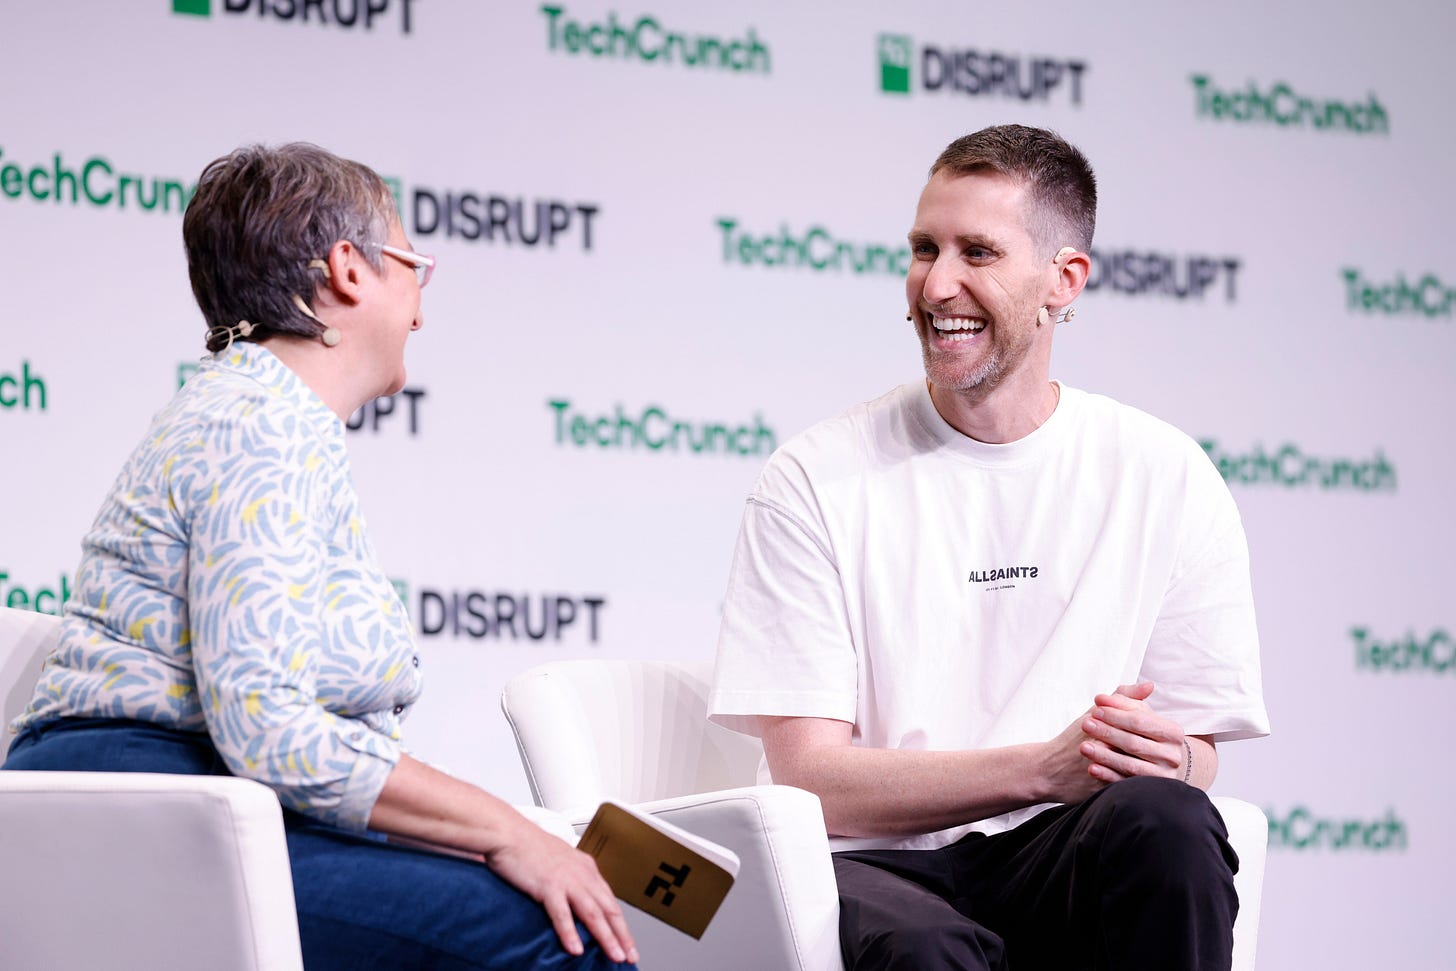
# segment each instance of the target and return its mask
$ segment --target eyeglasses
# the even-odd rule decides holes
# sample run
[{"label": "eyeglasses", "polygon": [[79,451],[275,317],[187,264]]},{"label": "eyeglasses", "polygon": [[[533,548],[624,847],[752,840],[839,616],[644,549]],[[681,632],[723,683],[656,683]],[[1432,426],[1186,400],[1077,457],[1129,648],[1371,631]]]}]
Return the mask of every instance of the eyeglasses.
[{"label": "eyeglasses", "polygon": [[380,243],[380,248],[382,252],[412,266],[416,274],[419,286],[422,288],[429,282],[436,264],[436,260],[433,256],[421,254]]}]

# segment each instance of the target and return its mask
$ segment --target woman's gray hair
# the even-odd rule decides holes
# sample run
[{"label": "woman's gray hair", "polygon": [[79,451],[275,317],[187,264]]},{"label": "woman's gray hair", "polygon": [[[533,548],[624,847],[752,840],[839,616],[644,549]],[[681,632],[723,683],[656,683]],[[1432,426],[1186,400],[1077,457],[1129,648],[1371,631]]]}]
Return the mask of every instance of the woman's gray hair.
[{"label": "woman's gray hair", "polygon": [[[309,262],[327,259],[331,246],[343,239],[353,243],[375,269],[382,269],[380,246],[385,242],[395,202],[386,182],[370,168],[307,143],[291,143],[274,148],[258,145],[243,147],[210,163],[204,170],[184,215],[183,233],[192,290],[208,326],[207,350],[220,351],[232,337],[255,340],[282,332],[317,338],[325,327],[299,310],[295,295],[311,305],[324,273]],[[251,336],[239,336],[236,327],[244,319],[253,325]]]}]

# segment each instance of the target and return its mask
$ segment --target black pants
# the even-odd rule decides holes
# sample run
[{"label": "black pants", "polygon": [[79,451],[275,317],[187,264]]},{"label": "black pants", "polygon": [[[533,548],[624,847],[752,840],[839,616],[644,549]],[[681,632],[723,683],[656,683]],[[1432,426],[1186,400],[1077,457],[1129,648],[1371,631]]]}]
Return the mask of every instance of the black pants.
[{"label": "black pants", "polygon": [[1221,818],[1203,791],[1174,780],[1135,777],[1109,786],[1081,803],[1048,809],[1010,832],[989,836],[973,834],[938,850],[869,850],[834,855],[841,907],[841,941],[848,969],[984,969],[988,971],[1212,971],[1231,967],[1232,926],[1239,906],[1232,879],[1239,865]]}]

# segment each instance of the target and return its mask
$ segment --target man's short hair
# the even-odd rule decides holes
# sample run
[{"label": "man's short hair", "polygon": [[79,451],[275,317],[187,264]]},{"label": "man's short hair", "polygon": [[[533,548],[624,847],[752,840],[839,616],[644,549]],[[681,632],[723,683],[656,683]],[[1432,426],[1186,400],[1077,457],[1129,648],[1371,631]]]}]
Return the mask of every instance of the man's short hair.
[{"label": "man's short hair", "polygon": [[1091,246],[1096,220],[1096,179],[1084,154],[1052,131],[1019,125],[992,126],[954,140],[935,161],[930,170],[931,178],[944,169],[955,175],[995,172],[1026,185],[1028,205],[1027,230],[1048,256],[1063,245],[1073,245],[1086,252]]},{"label": "man's short hair", "polygon": [[284,332],[315,338],[325,328],[296,307],[294,294],[311,304],[323,275],[308,262],[327,259],[331,247],[340,240],[352,241],[372,267],[382,269],[380,245],[385,242],[395,202],[386,182],[370,168],[307,143],[292,143],[273,148],[261,145],[243,147],[210,163],[204,170],[184,215],[183,233],[192,290],[208,326],[207,348],[216,352],[229,342],[228,330],[244,319],[254,324],[253,340]]}]

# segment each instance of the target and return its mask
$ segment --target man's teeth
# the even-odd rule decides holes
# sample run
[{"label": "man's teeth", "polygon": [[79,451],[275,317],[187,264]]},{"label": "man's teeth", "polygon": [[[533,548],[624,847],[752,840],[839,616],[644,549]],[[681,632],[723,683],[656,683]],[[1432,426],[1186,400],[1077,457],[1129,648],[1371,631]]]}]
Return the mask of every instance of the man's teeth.
[{"label": "man's teeth", "polygon": [[986,327],[986,321],[980,318],[964,317],[932,317],[932,322],[935,329],[946,338],[953,341],[968,340]]}]

